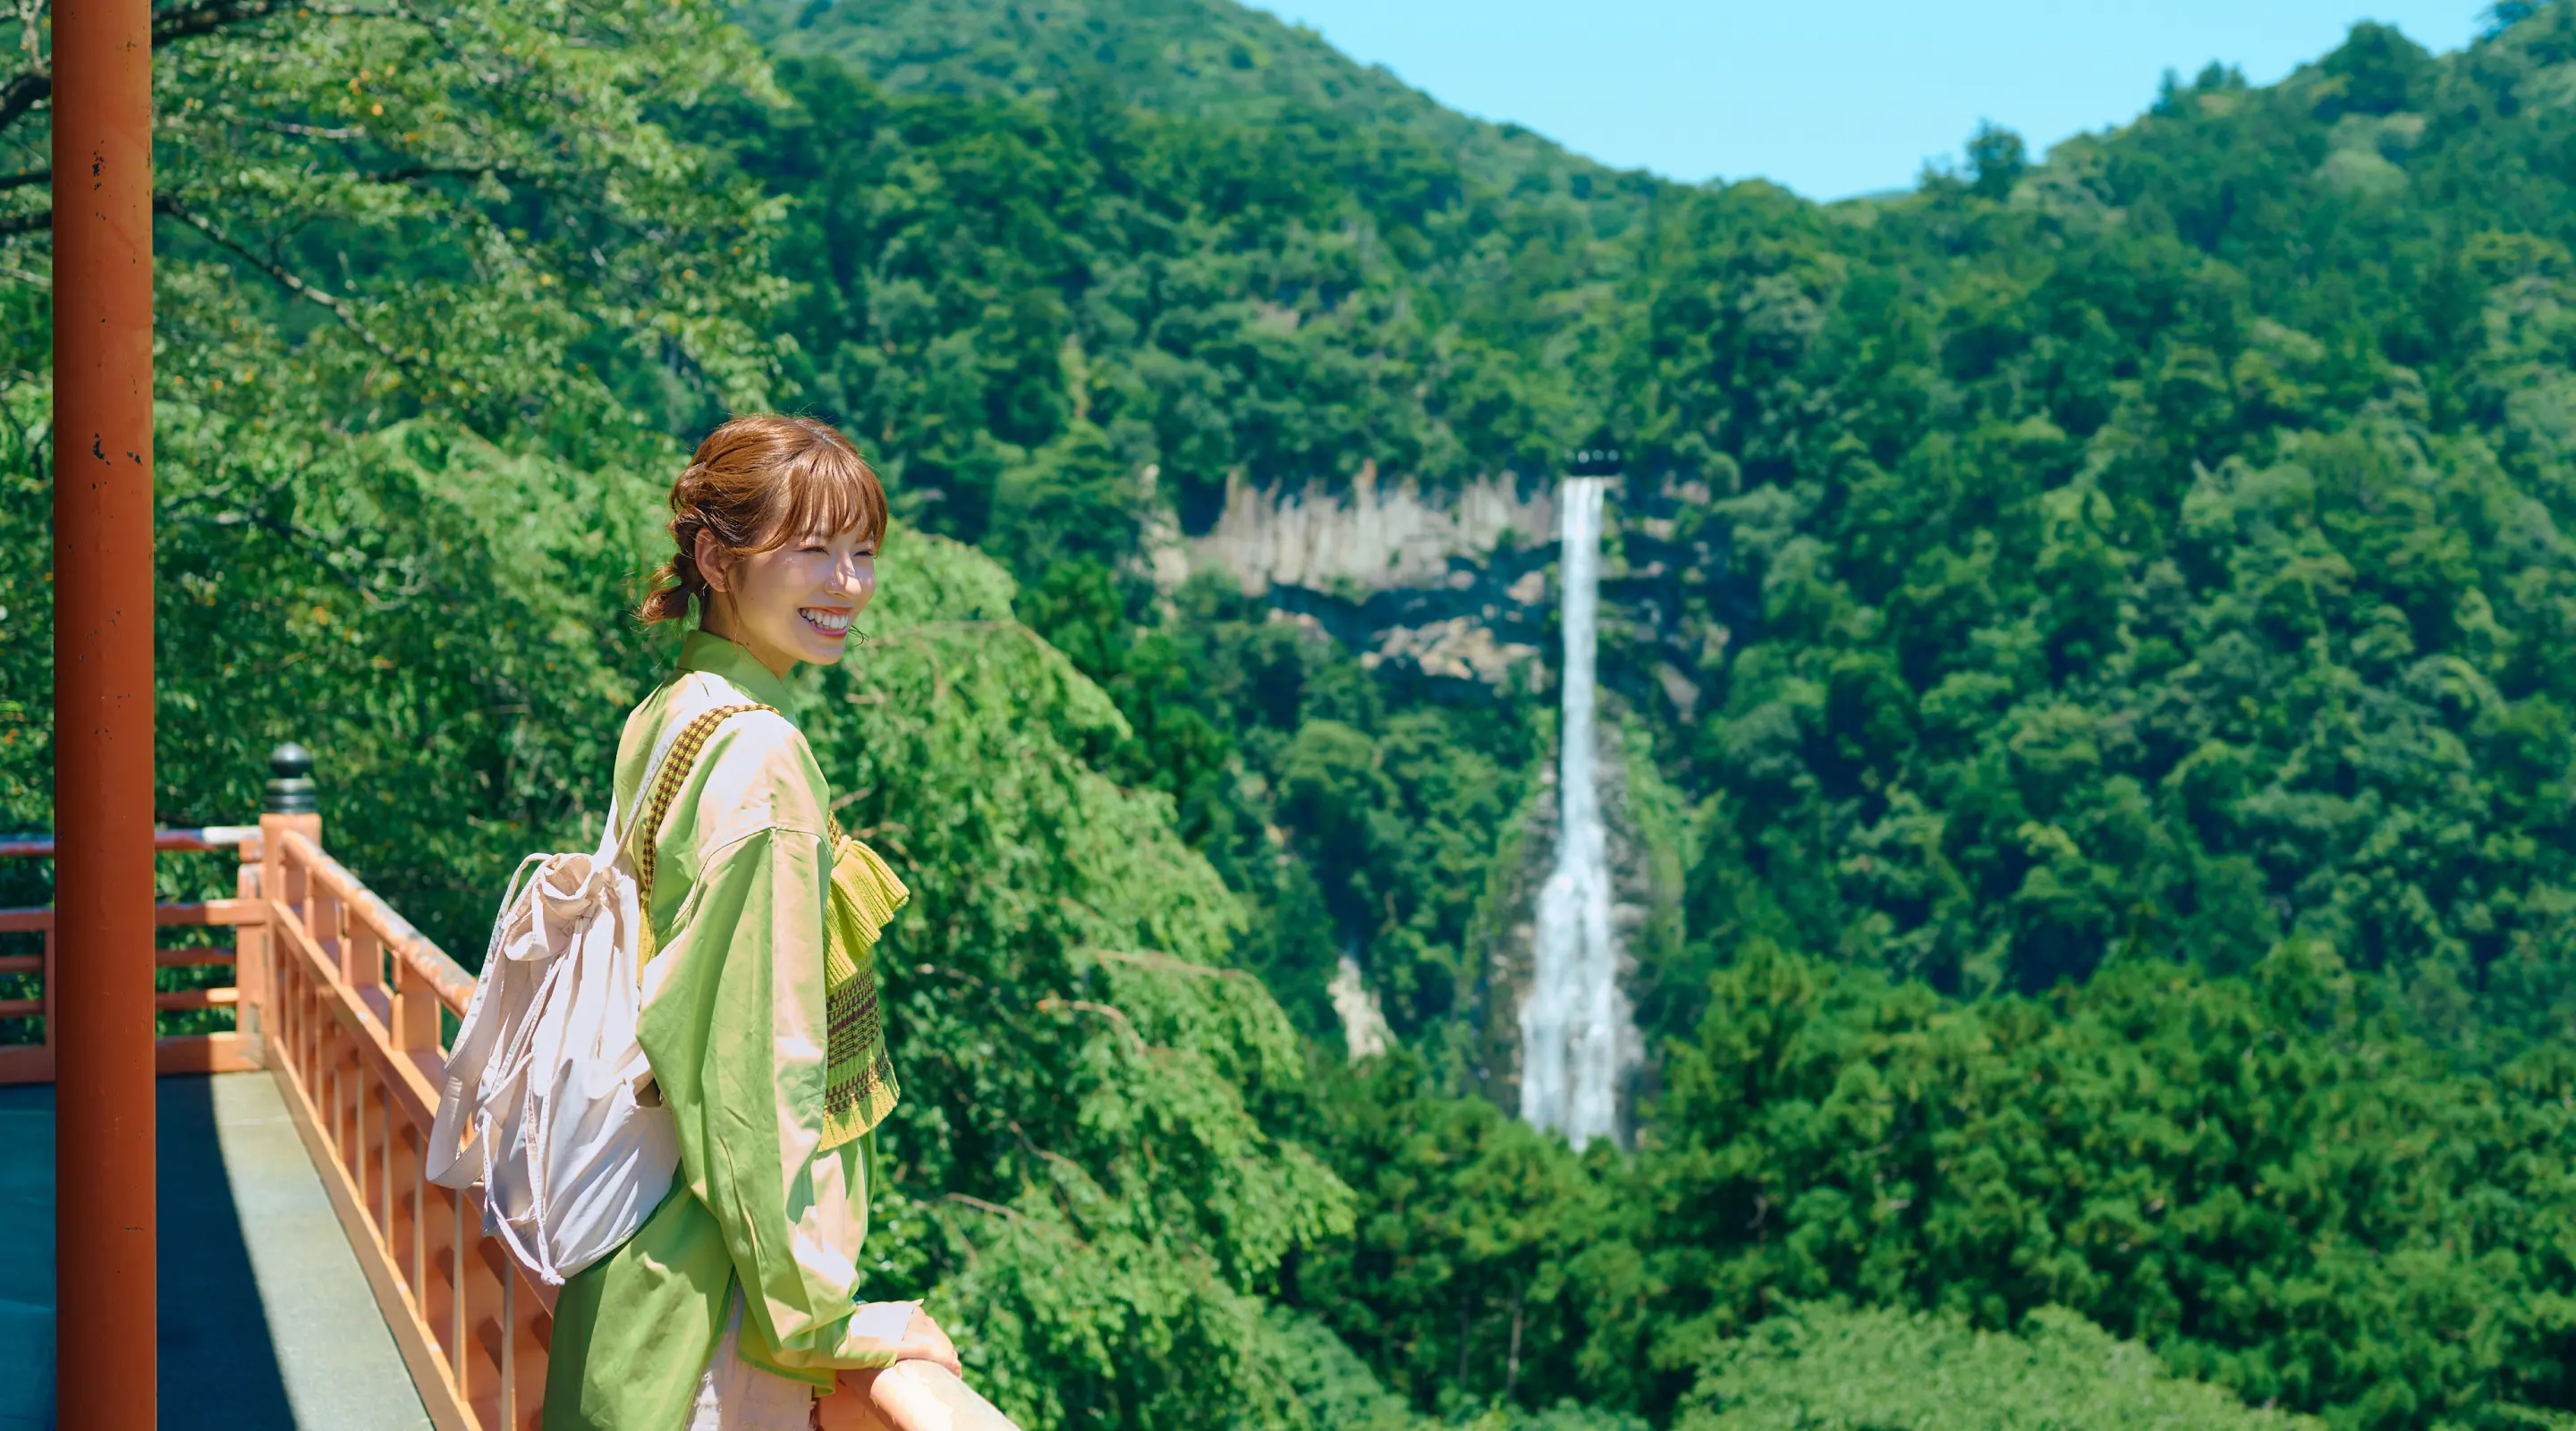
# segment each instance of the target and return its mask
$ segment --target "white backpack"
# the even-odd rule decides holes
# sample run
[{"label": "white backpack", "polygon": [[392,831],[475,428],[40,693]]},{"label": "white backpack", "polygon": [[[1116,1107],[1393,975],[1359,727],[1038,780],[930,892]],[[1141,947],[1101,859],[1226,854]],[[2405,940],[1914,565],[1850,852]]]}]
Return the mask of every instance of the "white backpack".
[{"label": "white backpack", "polygon": [[[448,1060],[424,1170],[432,1183],[484,1191],[484,1232],[502,1238],[530,1271],[553,1286],[612,1253],[640,1228],[668,1193],[679,1162],[673,1115],[649,1092],[653,1074],[636,1036],[644,995],[637,946],[651,886],[650,853],[640,876],[613,802],[601,845],[592,853],[532,854],[520,863],[505,894],[477,984]],[[641,797],[648,821],[640,827],[647,849],[705,740],[724,719],[762,706],[734,705],[699,714],[666,740]]]}]

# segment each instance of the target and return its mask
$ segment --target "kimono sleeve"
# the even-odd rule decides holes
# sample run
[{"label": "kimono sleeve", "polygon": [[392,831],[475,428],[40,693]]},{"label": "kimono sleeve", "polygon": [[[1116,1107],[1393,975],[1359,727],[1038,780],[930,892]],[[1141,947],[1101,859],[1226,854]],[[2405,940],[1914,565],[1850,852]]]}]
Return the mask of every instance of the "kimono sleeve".
[{"label": "kimono sleeve", "polygon": [[771,825],[742,835],[710,853],[659,954],[640,1028],[641,1042],[678,1127],[682,1180],[718,1223],[744,1296],[747,1357],[757,1349],[782,1369],[817,1371],[890,1365],[899,1330],[881,1316],[854,1317],[859,1251],[866,1233],[870,1139],[823,1151],[826,1068],[825,923],[831,868],[827,835]]}]

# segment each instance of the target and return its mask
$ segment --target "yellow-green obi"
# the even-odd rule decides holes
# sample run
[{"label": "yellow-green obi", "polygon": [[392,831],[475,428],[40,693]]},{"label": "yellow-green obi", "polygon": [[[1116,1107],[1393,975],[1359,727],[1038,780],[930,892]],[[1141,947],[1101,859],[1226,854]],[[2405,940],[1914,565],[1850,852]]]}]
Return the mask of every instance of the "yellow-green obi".
[{"label": "yellow-green obi", "polygon": [[822,1148],[831,1149],[873,1130],[896,1105],[900,1089],[884,1044],[874,956],[881,929],[909,899],[909,892],[874,850],[836,828],[827,928],[826,964],[828,1041]]}]

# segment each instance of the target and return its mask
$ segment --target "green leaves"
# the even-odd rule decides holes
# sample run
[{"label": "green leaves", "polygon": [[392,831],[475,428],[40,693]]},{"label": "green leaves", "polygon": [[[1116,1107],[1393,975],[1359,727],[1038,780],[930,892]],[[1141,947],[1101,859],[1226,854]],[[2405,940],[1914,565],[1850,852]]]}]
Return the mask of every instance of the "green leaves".
[{"label": "green leaves", "polygon": [[1861,1431],[1891,1425],[1930,1431],[2103,1431],[2314,1426],[2308,1419],[2245,1409],[2222,1391],[2170,1376],[2137,1344],[2117,1341],[2080,1317],[2053,1307],[2034,1313],[2021,1337],[1977,1331],[1957,1319],[1886,1312],[1851,1312],[1820,1305],[1791,1309],[1736,1340],[1719,1344],[1678,1427],[1686,1431]]},{"label": "green leaves", "polygon": [[[984,544],[1033,580],[1055,559],[1116,559],[1177,504],[1194,527],[1223,503],[1230,481],[1338,486],[1372,468],[1450,486],[1507,465],[1538,471],[1598,408],[1584,369],[1528,360],[1566,337],[1568,304],[1541,305],[1569,260],[1578,271],[1616,261],[1608,245],[1570,239],[1571,220],[1474,182],[1417,135],[1327,106],[1293,103],[1260,118],[1127,110],[1081,89],[1013,102],[886,94],[827,55],[836,45],[884,59],[837,21],[785,32],[795,54],[778,71],[794,109],[746,106],[710,119],[703,132],[795,205],[776,251],[778,270],[795,281],[787,370],[822,409],[878,443],[901,505],[932,529]],[[1622,228],[1629,204],[1604,197],[1597,221]],[[1594,338],[1603,320],[1587,301],[1575,327]]]},{"label": "green leaves", "polygon": [[[2141,952],[2239,970],[2284,933],[2329,940],[2353,965],[2423,985],[2418,1004],[2451,1037],[2492,1040],[2461,1022],[2493,960],[2558,961],[2554,935],[2519,919],[2569,883],[2556,774],[2576,752],[2532,741],[2554,725],[2569,552],[2559,533],[2571,472],[2551,427],[2558,378],[2524,355],[2561,341],[2559,180],[2538,178],[2525,157],[2550,151],[2560,112],[2489,107],[2480,88],[2554,64],[2510,37],[2437,61],[2385,29],[2363,25],[2323,66],[2261,91],[2219,71],[2129,130],[2071,144],[1999,195],[1947,180],[1833,223],[1753,185],[1696,195],[1661,244],[1650,344],[1633,352],[1639,437],[1668,463],[1749,479],[1745,494],[1716,504],[1763,605],[1759,630],[1734,630],[1721,710],[1696,733],[1686,783],[1724,793],[1735,830],[1698,869],[1699,903],[1751,916],[1723,927],[1924,977],[1947,991],[2036,990]],[[2371,125],[2372,160],[2442,195],[2355,197],[2324,161]],[[2522,1005],[2490,999],[2479,1017],[2526,1027]]]},{"label": "green leaves", "polygon": [[2326,1409],[2339,1425],[2423,1424],[2498,1400],[2556,1398],[2556,1373],[2525,1380],[2530,1355],[2553,1343],[2558,1224],[2567,1214],[2553,1172],[2566,1131],[2563,1107],[2444,1068],[2432,1051],[2364,1017],[2332,957],[2295,943],[2269,957],[2249,982],[2209,982],[2140,964],[2107,971],[2051,1009],[2012,1001],[1952,1011],[1916,993],[1769,957],[1725,976],[1699,1042],[1673,1062],[1661,1126],[1677,1165],[1664,1172],[1684,1220],[1653,1237],[1726,1252],[1706,1272],[1712,1327],[1737,1326],[1742,1288],[1960,1310],[1988,1325],[2057,1302],[2153,1347],[2180,1372],[2227,1383],[2248,1398]]}]

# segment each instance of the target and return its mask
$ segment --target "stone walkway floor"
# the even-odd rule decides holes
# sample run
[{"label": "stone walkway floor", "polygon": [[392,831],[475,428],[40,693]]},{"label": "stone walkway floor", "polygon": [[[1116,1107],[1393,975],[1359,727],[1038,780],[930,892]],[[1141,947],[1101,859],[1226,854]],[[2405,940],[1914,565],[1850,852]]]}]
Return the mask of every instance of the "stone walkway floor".
[{"label": "stone walkway floor", "polygon": [[[431,1431],[429,1421],[306,1151],[269,1074],[163,1078],[159,1083],[159,1385],[162,1426],[193,1431]],[[49,1086],[0,1087],[0,1338],[0,1431],[50,1431],[53,1425],[53,1089]]]}]

